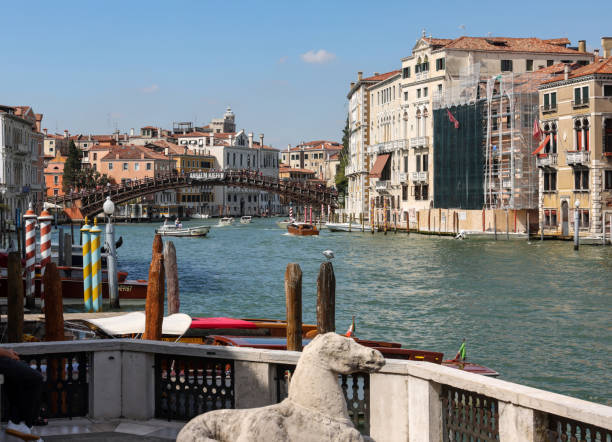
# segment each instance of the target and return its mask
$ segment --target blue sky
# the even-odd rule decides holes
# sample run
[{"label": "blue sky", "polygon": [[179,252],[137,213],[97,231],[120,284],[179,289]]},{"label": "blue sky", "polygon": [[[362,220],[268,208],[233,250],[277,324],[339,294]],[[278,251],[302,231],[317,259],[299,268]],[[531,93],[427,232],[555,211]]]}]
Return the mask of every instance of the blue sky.
[{"label": "blue sky", "polygon": [[599,48],[601,35],[612,34],[609,21],[612,5],[609,1],[582,2],[588,12],[577,12],[575,3],[563,0],[551,4],[533,1],[498,2],[394,1],[378,2],[346,1],[192,1],[61,1],[1,2],[2,32],[0,55],[0,104],[27,105],[44,114],[43,126],[51,131],[68,129],[73,133],[109,133],[116,127],[123,132],[149,124],[170,129],[173,121],[194,121],[199,125],[221,115],[229,104],[236,114],[238,128],[265,134],[265,142],[279,148],[314,139],[339,140],[346,116],[348,87],[360,69],[367,75],[399,68],[401,57],[407,56],[423,29],[434,37],[454,38],[463,35],[483,35],[545,38],[566,37],[575,45],[579,39],[586,39],[588,48]]}]

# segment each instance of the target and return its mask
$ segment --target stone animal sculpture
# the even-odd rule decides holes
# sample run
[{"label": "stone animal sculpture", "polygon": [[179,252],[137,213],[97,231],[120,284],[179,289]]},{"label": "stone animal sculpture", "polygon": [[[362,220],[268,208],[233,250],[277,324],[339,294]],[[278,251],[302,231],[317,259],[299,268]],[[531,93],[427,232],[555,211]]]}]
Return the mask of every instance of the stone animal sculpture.
[{"label": "stone animal sculpture", "polygon": [[331,441],[335,442],[372,441],[369,437],[361,435],[349,418],[343,393],[338,380],[338,374],[378,371],[385,363],[382,354],[376,350],[359,345],[352,339],[333,333],[316,336],[304,349],[291,380],[288,397],[280,403],[261,408],[217,410],[203,414],[193,419],[182,429],[177,438],[177,442],[206,442],[210,441],[231,442],[281,441],[314,442]]}]

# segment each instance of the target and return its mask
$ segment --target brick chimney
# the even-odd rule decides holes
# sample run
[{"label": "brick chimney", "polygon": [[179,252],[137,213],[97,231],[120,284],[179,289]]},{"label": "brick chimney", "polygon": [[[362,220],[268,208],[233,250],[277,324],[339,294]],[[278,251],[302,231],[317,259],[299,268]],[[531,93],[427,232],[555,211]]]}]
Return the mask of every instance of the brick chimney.
[{"label": "brick chimney", "polygon": [[48,134],[48,130],[49,129],[45,128],[43,130],[45,136],[49,135]]},{"label": "brick chimney", "polygon": [[254,135],[253,132],[249,132],[248,137],[248,143],[250,148],[254,147],[253,146],[253,139]]},{"label": "brick chimney", "polygon": [[363,72],[360,71],[356,74],[358,74],[358,81],[361,81],[362,80]]},{"label": "brick chimney", "polygon": [[69,134],[68,130],[64,130],[64,138],[67,139],[69,138]]},{"label": "brick chimney", "polygon": [[569,65],[568,67],[567,63],[564,67],[564,80],[568,80],[570,71]]},{"label": "brick chimney", "polygon": [[601,40],[601,48],[603,52],[602,56],[605,58],[612,56],[612,37],[602,37]]},{"label": "brick chimney", "polygon": [[264,135],[262,132],[259,136],[260,140],[260,146],[263,147],[264,145]]},{"label": "brick chimney", "polygon": [[578,51],[582,53],[586,53],[586,40],[579,40],[578,43]]}]

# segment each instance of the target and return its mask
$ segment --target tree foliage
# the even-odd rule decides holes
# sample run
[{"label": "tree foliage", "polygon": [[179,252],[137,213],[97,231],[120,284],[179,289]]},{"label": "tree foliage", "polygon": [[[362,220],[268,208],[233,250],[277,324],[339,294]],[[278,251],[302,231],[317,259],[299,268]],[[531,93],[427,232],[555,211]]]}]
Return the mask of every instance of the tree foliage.
[{"label": "tree foliage", "polygon": [[77,187],[77,177],[81,169],[81,154],[80,150],[76,147],[75,142],[71,140],[69,145],[68,152],[68,156],[64,166],[63,178],[62,183],[63,191],[68,192],[72,188]]},{"label": "tree foliage", "polygon": [[338,189],[339,194],[346,194],[347,189],[348,185],[348,179],[345,175],[345,169],[349,162],[349,150],[350,130],[348,116],[343,131],[342,142],[343,146],[340,155],[340,161],[337,167],[335,180],[337,191]]},{"label": "tree foliage", "polygon": [[91,168],[84,168],[79,171],[76,178],[76,186],[80,189],[94,189],[99,186],[106,186],[110,181],[109,177],[105,174],[101,174],[97,171]]}]

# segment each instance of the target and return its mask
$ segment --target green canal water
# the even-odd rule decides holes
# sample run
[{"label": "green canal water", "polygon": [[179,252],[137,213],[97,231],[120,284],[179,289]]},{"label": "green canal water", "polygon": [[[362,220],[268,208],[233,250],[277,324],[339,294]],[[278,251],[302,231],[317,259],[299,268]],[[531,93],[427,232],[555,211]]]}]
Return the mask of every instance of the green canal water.
[{"label": "green canal water", "polygon": [[[329,248],[335,252],[334,266],[337,284],[336,317],[337,330],[342,333],[349,327],[352,315],[356,317],[357,335],[364,338],[402,342],[404,347],[440,351],[450,358],[455,354],[463,338],[467,341],[467,359],[495,368],[504,379],[612,406],[612,378],[610,369],[612,349],[612,247],[583,246],[575,253],[570,242],[480,241],[401,234],[333,233],[323,230],[319,237],[293,237],[276,227],[275,219],[254,219],[252,224],[212,228],[207,238],[174,238],[180,275],[181,311],[194,316],[216,316],[285,318],[283,277],[287,263],[298,262],[303,272],[303,316],[305,322],[316,323],[316,279],[320,265],[325,259],[321,252]],[[125,240],[119,251],[119,268],[128,271],[130,278],[147,278],[155,224],[117,225],[117,231]],[[204,222],[190,221],[184,225],[196,225]],[[214,226],[217,220],[203,221]]]}]

